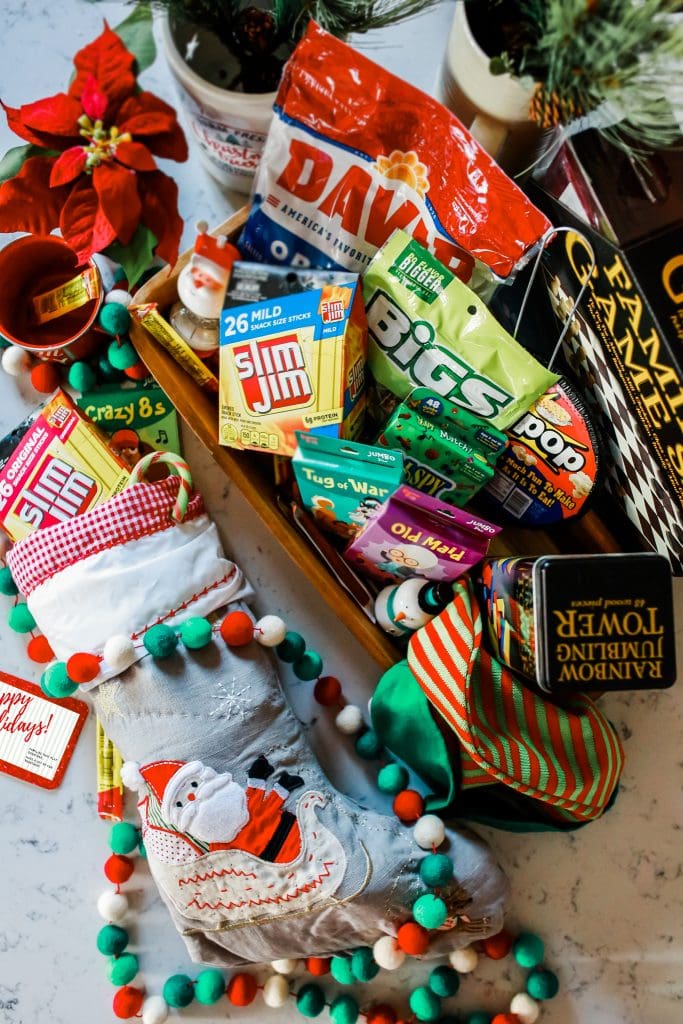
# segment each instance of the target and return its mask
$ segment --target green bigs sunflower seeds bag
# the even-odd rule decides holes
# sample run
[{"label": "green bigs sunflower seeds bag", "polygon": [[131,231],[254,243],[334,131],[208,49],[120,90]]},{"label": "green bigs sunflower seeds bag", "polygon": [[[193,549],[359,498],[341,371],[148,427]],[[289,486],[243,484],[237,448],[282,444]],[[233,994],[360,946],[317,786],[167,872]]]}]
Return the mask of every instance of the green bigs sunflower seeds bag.
[{"label": "green bigs sunflower seeds bag", "polygon": [[513,425],[532,403],[558,379],[522,348],[489,312],[480,298],[409,235],[398,229],[374,257],[365,273],[363,288],[369,326],[369,365],[376,380],[402,399],[416,386],[424,386],[501,430]]}]

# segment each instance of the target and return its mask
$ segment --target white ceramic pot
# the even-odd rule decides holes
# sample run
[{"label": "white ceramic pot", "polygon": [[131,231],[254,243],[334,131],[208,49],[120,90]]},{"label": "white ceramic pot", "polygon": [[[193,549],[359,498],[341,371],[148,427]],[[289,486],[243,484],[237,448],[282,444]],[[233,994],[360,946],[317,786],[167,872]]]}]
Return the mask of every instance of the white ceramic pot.
[{"label": "white ceramic pot", "polygon": [[471,30],[463,0],[457,0],[441,77],[441,101],[453,111],[487,152],[509,173],[516,173],[532,163],[541,132],[529,119],[528,113],[534,87],[509,74],[492,75],[489,69],[490,58],[478,44]]},{"label": "white ceramic pot", "polygon": [[[165,14],[160,20],[161,33],[166,57],[176,82],[181,103],[186,112],[192,140],[198,145],[204,166],[223,186],[245,193],[250,191],[272,117],[272,110],[276,92],[251,94],[231,90],[212,83],[222,71],[226,58],[226,50],[213,34],[202,30],[195,31],[184,26],[182,32],[172,25]],[[185,58],[188,47],[196,53],[197,68],[207,68],[206,78],[191,67]]]}]

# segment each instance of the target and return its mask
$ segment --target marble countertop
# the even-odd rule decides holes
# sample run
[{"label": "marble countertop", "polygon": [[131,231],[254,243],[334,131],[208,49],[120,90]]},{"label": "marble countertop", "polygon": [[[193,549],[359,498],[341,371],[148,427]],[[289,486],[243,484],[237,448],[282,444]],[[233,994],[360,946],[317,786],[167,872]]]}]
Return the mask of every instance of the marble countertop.
[{"label": "marble countertop", "polygon": [[[605,819],[571,835],[517,835],[482,829],[513,883],[509,927],[539,932],[546,941],[548,964],[559,971],[562,993],[544,1007],[541,1019],[548,1024],[679,1024],[683,1019],[683,854],[681,838],[683,690],[679,685],[666,693],[647,692],[603,698],[603,706],[624,740],[627,763],[618,801]],[[2,774],[0,780],[0,1024],[83,1024],[110,1020],[112,992],[94,939],[101,924],[94,905],[106,884],[100,868],[107,856],[107,826],[96,817],[94,719],[90,718],[61,788],[49,793]],[[185,436],[186,453],[227,546],[248,573],[257,591],[257,611],[280,614],[323,652],[328,670],[342,678],[347,695],[365,705],[379,676],[376,668],[251,514],[244,501],[190,436]],[[129,12],[124,4],[66,0],[49,5],[41,0],[0,0],[3,41],[0,98],[14,106],[60,91],[68,80],[73,52],[97,34],[104,16],[114,26]],[[433,92],[453,8],[447,3],[411,23],[361,41],[370,56]],[[141,949],[150,990],[158,992],[165,977],[192,968],[143,867],[133,875],[134,942]],[[349,756],[327,719],[312,706],[309,690],[289,686],[292,699],[325,768],[337,786],[353,796],[380,805],[371,774]],[[168,167],[180,183],[180,210],[187,223],[186,244],[190,243],[196,218],[219,222],[242,200],[226,194],[202,171],[194,154],[186,165]],[[486,963],[464,982],[453,1008],[502,1010],[521,985],[522,973],[507,961],[503,964]],[[39,401],[27,381],[0,377],[0,432],[4,433]],[[194,1006],[182,1014],[198,1023],[227,1018],[280,1023],[293,1020],[292,1008],[270,1012],[259,999],[248,1011]],[[25,655],[23,642],[0,620],[0,669],[37,682],[39,672]],[[371,988],[378,1001],[422,980],[425,970],[412,962],[395,975],[383,974]],[[162,55],[144,77],[145,86],[173,101],[173,87]],[[1,150],[18,143],[4,125],[0,130]]]}]

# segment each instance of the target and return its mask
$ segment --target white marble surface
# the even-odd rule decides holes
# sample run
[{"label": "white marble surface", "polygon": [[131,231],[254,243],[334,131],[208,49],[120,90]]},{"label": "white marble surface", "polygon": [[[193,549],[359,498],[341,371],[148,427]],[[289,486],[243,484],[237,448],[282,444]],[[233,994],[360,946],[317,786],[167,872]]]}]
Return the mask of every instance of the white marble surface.
[{"label": "white marble surface", "polygon": [[[571,836],[486,834],[511,878],[513,893],[509,925],[538,931],[546,940],[548,964],[559,970],[562,993],[543,1009],[542,1020],[551,1024],[679,1024],[683,1019],[683,877],[681,831],[683,689],[619,696],[603,701],[624,740],[627,760],[620,798],[607,818]],[[99,1024],[111,1019],[111,992],[94,939],[100,923],[93,904],[106,883],[100,871],[107,854],[107,829],[95,813],[94,727],[90,720],[61,789],[47,793],[0,774],[0,1024]],[[255,519],[205,454],[188,437],[186,449],[198,483],[220,525],[227,546],[248,572],[258,592],[258,610],[280,613],[324,653],[327,668],[344,679],[345,691],[362,703],[370,696],[378,672]],[[0,98],[15,106],[61,90],[68,79],[73,52],[97,33],[103,15],[115,26],[128,11],[123,4],[77,1],[1,0],[2,52]],[[365,43],[373,57],[427,89],[434,87],[452,12],[447,4],[417,21]],[[140,948],[150,989],[157,992],[164,976],[191,968],[143,869],[130,882],[136,910],[145,911],[132,923],[133,949]],[[379,801],[369,775],[357,767],[310,700],[306,688],[291,693],[301,719],[310,723],[310,737],[332,779],[353,796]],[[230,211],[230,201],[192,159],[184,167],[168,166],[180,182],[182,213],[190,226],[199,215],[217,223]],[[520,985],[521,971],[489,962],[463,985],[452,1010],[485,1007],[501,1012]],[[204,1023],[224,1018],[283,1024],[297,1018],[292,1008],[269,1012],[259,1000],[247,1011],[193,1006],[183,1016]],[[0,378],[0,431],[12,426],[38,401],[29,384]],[[0,669],[37,681],[38,671],[24,655],[22,642],[0,620]],[[414,963],[394,976],[382,975],[371,989],[378,999],[425,978],[426,967]],[[171,100],[173,89],[162,57],[144,76],[145,85]],[[6,128],[0,128],[0,149],[16,144]]]}]

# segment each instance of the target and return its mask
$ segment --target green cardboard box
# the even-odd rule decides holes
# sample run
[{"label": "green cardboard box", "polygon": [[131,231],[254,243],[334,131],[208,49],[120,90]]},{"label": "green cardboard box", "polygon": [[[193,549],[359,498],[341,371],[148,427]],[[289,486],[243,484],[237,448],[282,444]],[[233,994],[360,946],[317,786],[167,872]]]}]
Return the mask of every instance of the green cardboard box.
[{"label": "green cardboard box", "polygon": [[77,404],[111,439],[113,449],[131,466],[143,455],[153,450],[163,450],[181,454],[181,446],[178,417],[172,402],[158,385],[141,383],[130,387],[118,385],[110,385],[87,392],[77,399]]}]

